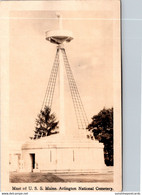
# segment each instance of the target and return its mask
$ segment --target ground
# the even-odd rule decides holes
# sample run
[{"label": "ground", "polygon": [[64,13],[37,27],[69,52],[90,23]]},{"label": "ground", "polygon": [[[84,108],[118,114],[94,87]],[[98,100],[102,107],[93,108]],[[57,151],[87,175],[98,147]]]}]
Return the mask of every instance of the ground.
[{"label": "ground", "polygon": [[10,182],[13,183],[36,183],[59,182],[113,182],[113,172],[109,171],[111,172],[104,173],[106,174],[100,173],[84,173],[86,174],[78,173],[25,173],[11,172],[10,175]]}]

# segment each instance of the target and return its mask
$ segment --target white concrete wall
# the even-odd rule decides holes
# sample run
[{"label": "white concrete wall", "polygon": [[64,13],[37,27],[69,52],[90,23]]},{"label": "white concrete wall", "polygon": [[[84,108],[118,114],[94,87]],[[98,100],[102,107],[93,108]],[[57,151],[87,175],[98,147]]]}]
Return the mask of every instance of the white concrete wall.
[{"label": "white concrete wall", "polygon": [[17,154],[11,153],[9,156],[9,171],[13,172],[14,171],[18,172],[20,168],[20,162],[21,154]]},{"label": "white concrete wall", "polygon": [[105,168],[104,157],[103,148],[90,148],[88,147],[80,148],[74,147],[76,148],[57,148],[53,147],[55,148],[39,149],[25,149],[22,151],[22,155],[24,162],[24,171],[29,172],[33,171],[32,170],[32,161],[30,155],[31,153],[35,153],[35,163],[37,163],[39,171],[71,171],[92,170],[103,169]]}]

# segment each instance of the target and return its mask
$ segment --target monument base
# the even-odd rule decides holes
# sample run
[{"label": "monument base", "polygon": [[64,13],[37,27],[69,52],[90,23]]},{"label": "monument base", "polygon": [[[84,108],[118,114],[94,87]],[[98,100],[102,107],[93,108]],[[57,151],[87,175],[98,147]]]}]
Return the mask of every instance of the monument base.
[{"label": "monument base", "polygon": [[57,171],[64,172],[83,172],[101,170],[105,169],[104,156],[103,147],[104,149],[103,144],[95,140],[85,139],[79,140],[71,138],[64,138],[64,140],[62,135],[62,137],[58,134],[38,139],[27,142],[22,146],[22,156],[24,163],[24,171],[27,172],[32,172],[36,169],[41,172],[51,172],[49,171],[55,172],[59,172]]}]

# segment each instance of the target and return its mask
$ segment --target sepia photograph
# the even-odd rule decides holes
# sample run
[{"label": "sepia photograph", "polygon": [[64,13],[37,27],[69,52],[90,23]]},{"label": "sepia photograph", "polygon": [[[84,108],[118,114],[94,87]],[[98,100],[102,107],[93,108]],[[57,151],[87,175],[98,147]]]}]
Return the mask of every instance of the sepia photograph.
[{"label": "sepia photograph", "polygon": [[[2,185],[4,190],[9,191],[84,191],[121,191],[121,121],[121,75],[120,24],[120,1],[102,0],[100,1],[96,0],[92,2],[88,1],[66,1],[30,2],[29,7],[27,2],[4,2],[1,7],[3,16],[5,19],[3,23],[6,27],[7,31],[2,31],[1,36],[3,44],[5,39],[7,40],[2,53],[2,72],[3,76],[2,91],[2,103],[4,111],[2,113],[3,127],[1,133],[5,138],[2,143],[2,167],[7,164],[2,171]],[[6,50],[7,55],[3,56]],[[3,15],[7,14],[7,18]]]}]

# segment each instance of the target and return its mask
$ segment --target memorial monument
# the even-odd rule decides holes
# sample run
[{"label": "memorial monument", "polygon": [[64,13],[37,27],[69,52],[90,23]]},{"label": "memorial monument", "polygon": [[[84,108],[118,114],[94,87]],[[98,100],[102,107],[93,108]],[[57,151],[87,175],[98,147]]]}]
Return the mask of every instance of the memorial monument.
[{"label": "memorial monument", "polygon": [[[45,96],[42,107],[43,110],[45,106],[52,108],[52,104],[58,70],[59,72],[59,89],[60,93],[59,102],[59,108],[60,112],[59,117],[59,133],[26,142],[22,147],[23,171],[28,172],[42,172],[46,171],[51,172],[92,172],[97,170],[101,170],[105,169],[103,146],[103,144],[98,142],[97,140],[91,139],[86,128],[88,124],[88,120],[85,111],[71,68],[69,63],[65,49],[65,43],[69,43],[73,40],[73,36],[72,32],[62,29],[62,18],[60,14],[56,15],[59,19],[59,30],[47,31],[46,34],[46,40],[53,44],[57,45],[56,54],[49,80]],[[65,99],[66,97],[64,91],[64,83],[67,82],[64,78],[64,70],[66,73],[67,77],[72,99],[76,117],[78,128],[76,130],[77,134],[75,136],[71,130],[67,130],[65,123],[65,114],[66,116],[64,105]]]}]

